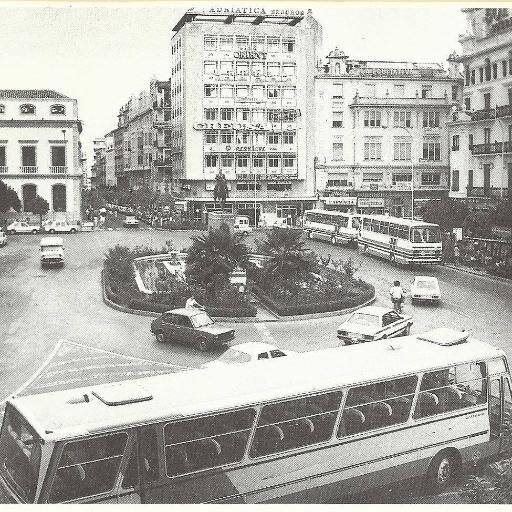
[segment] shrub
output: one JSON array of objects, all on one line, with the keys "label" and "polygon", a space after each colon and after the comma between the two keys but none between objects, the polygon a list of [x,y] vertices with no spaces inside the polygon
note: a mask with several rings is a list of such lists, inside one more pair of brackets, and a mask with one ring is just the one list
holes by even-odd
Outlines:
[{"label": "shrub", "polygon": [[460,496],[466,499],[473,504],[489,504],[493,503],[500,504],[508,504],[512,503],[512,459],[506,459],[501,461],[490,464],[483,476],[478,476],[474,475],[470,476],[460,492]]}]

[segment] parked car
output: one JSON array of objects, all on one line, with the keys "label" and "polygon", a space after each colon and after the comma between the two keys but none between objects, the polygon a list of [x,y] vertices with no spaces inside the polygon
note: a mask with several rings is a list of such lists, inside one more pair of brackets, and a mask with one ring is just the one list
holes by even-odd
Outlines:
[{"label": "parked car", "polygon": [[257,342],[249,342],[232,346],[218,358],[203,365],[202,368],[207,368],[224,366],[234,364],[244,363],[261,360],[267,360],[295,354],[295,352],[282,350],[273,345]]},{"label": "parked car", "polygon": [[151,331],[156,337],[159,342],[163,342],[167,341],[194,346],[200,350],[204,351],[224,345],[234,339],[235,331],[232,329],[216,326],[214,322],[206,312],[202,310],[193,308],[182,308],[168,311],[164,313],[158,318],[152,321],[151,326]]},{"label": "parked car", "polygon": [[29,233],[36,234],[40,231],[40,227],[37,225],[30,224],[26,222],[22,221],[15,221],[7,226],[7,232],[11,234],[22,233]]},{"label": "parked car", "polygon": [[44,225],[44,231],[48,233],[71,233],[73,234],[78,232],[79,228],[78,224],[74,223],[69,223],[64,220],[62,221],[50,221]]},{"label": "parked car", "polygon": [[123,223],[124,226],[132,228],[139,227],[139,222],[135,216],[126,216],[126,217]]},{"label": "parked car", "polygon": [[345,345],[369,342],[380,339],[408,335],[413,322],[411,315],[398,314],[392,309],[375,306],[367,306],[357,310],[350,315],[347,320],[338,327],[337,334],[338,338],[343,341]]},{"label": "parked car", "polygon": [[5,246],[7,243],[7,238],[6,233],[2,230],[0,230],[0,246]]},{"label": "parked car", "polygon": [[434,303],[438,304],[440,302],[441,294],[438,281],[436,277],[426,276],[415,276],[415,277],[411,285],[411,302],[413,303],[422,301]]}]

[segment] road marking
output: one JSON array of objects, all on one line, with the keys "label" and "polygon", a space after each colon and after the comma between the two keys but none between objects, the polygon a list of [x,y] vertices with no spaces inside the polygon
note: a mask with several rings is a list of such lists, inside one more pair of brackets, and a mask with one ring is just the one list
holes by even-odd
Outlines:
[{"label": "road marking", "polygon": [[253,324],[260,333],[261,337],[267,342],[271,344],[276,345],[276,341],[274,337],[270,332],[267,325],[265,323],[261,322],[262,323],[255,323]]}]

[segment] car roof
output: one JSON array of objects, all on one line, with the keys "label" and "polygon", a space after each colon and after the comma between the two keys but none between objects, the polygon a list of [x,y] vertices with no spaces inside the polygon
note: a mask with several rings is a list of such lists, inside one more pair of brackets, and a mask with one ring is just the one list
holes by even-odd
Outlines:
[{"label": "car roof", "polygon": [[260,342],[246,342],[248,343],[243,343],[231,346],[230,349],[245,353],[250,355],[264,351],[267,351],[279,349],[277,346]]},{"label": "car roof", "polygon": [[51,237],[43,237],[41,240],[40,245],[43,246],[62,246],[63,244],[63,238],[50,236]]},{"label": "car roof", "polygon": [[375,306],[365,306],[354,311],[354,313],[362,313],[380,316],[390,312],[394,310],[385,307]]},{"label": "car roof", "polygon": [[205,313],[205,311],[199,309],[193,308],[178,308],[171,310],[165,312],[168,313],[177,314],[185,316],[190,317],[191,317],[201,313]]}]

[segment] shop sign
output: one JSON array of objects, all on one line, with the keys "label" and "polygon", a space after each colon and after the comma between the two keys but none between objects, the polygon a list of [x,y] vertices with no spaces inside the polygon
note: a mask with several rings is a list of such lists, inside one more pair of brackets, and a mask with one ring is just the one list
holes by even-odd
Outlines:
[{"label": "shop sign", "polygon": [[285,174],[287,175],[277,174],[251,174],[236,174],[236,181],[263,181],[261,180],[270,181],[287,181],[291,179],[297,179],[298,175],[291,175]]},{"label": "shop sign", "polygon": [[247,15],[270,16],[304,16],[304,10],[288,9],[274,9],[254,7],[211,7],[208,12],[210,14],[243,14]]},{"label": "shop sign", "polygon": [[250,50],[244,49],[245,50],[241,50],[234,52],[234,58],[237,59],[254,59],[265,60],[266,58],[266,52]]},{"label": "shop sign", "polygon": [[333,197],[327,196],[325,197],[321,197],[321,200],[325,202],[326,205],[338,205],[351,206],[355,206],[357,202],[357,197],[351,197],[347,196],[343,197]]},{"label": "shop sign", "polygon": [[259,131],[279,131],[282,129],[289,130],[293,130],[297,127],[289,124],[287,125],[279,123],[235,123],[213,122],[206,122],[202,123],[196,123],[192,125],[195,130],[237,130],[242,131],[246,130]]},{"label": "shop sign", "polygon": [[358,198],[358,207],[365,208],[371,208],[369,207],[376,208],[380,208],[384,207],[384,198],[360,198],[362,197]]}]

